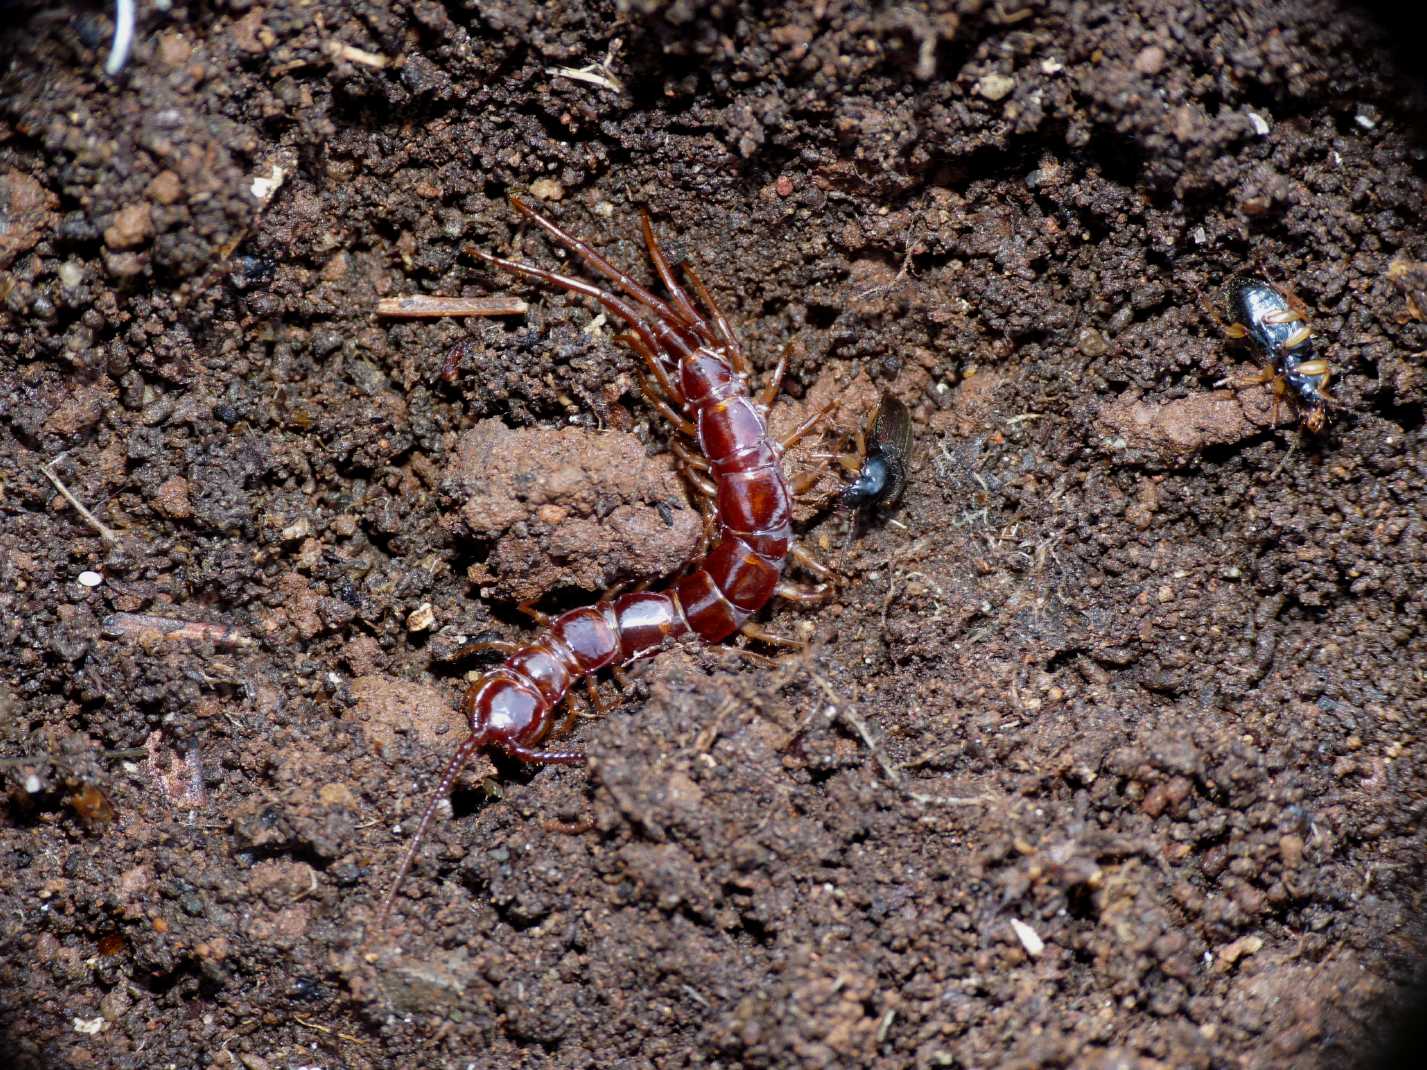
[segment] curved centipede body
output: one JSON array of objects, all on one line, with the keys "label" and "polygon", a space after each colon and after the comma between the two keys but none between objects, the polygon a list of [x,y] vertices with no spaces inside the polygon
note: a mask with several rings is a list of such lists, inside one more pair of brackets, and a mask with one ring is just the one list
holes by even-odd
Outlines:
[{"label": "curved centipede body", "polygon": [[627,593],[567,612],[546,622],[542,632],[521,646],[498,644],[509,656],[470,685],[459,707],[471,729],[452,757],[426,808],[377,918],[380,928],[428,830],[440,800],[448,794],[463,767],[477,751],[494,750],[526,763],[580,763],[585,756],[577,751],[545,748],[560,706],[577,682],[603,669],[648,657],[685,636],[716,644],[741,631],[761,640],[778,642],[751,622],[751,617],[777,594],[802,602],[819,601],[823,592],[784,584],[783,572],[794,557],[817,576],[828,572],[796,548],[792,526],[793,490],[781,466],[782,453],[826,412],[815,413],[780,442],[770,437],[766,417],[786,365],[787,352],[757,400],[750,393],[749,366],[735,335],[696,274],[685,265],[682,270],[706,311],[702,313],[677,279],[656,240],[646,212],[642,217],[643,238],[668,300],[656,296],[584,242],[568,234],[515,196],[513,207],[581,260],[591,271],[613,283],[612,288],[478,251],[478,257],[503,271],[594,299],[627,329],[619,338],[639,355],[653,378],[644,382],[645,396],[698,447],[698,456],[675,444],[688,474],[704,496],[711,546],[693,568],[664,591]]}]

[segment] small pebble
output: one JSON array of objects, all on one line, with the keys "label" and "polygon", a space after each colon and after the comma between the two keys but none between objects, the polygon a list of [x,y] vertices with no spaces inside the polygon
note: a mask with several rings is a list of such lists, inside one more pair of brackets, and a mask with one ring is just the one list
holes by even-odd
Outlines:
[{"label": "small pebble", "polygon": [[1140,51],[1136,57],[1134,64],[1136,71],[1145,75],[1156,75],[1163,69],[1166,58],[1165,50],[1158,46],[1149,46]]},{"label": "small pebble", "polygon": [[146,202],[126,206],[116,213],[112,223],[104,232],[105,243],[112,250],[123,250],[132,249],[142,245],[152,237],[154,230],[150,207]]},{"label": "small pebble", "polygon": [[1036,958],[1044,952],[1045,946],[1043,940],[1032,927],[1018,919],[1012,918],[1009,923],[1014,933],[1029,957]]},{"label": "small pebble", "polygon": [[565,194],[564,188],[558,181],[547,178],[541,178],[532,182],[529,188],[530,195],[543,201],[561,201]]},{"label": "small pebble", "polygon": [[80,585],[86,587],[91,588],[96,587],[103,582],[103,576],[98,572],[86,570],[78,575],[77,580]]},{"label": "small pebble", "polygon": [[429,603],[424,603],[410,614],[406,621],[407,629],[412,632],[422,632],[430,630],[435,625],[435,616],[433,608]]},{"label": "small pebble", "polygon": [[1015,79],[1003,74],[993,73],[984,76],[978,80],[975,87],[978,94],[989,101],[1000,101],[1010,94],[1015,86]]}]

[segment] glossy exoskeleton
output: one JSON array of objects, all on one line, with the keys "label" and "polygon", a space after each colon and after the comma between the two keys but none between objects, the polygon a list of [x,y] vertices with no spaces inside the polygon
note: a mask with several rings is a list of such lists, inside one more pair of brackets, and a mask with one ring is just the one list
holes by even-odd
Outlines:
[{"label": "glossy exoskeleton", "polygon": [[911,440],[911,416],[905,405],[890,395],[884,395],[872,422],[870,441],[862,441],[859,431],[858,452],[863,458],[855,480],[842,491],[842,503],[854,509],[884,509],[894,504],[901,496],[906,484],[906,468]]},{"label": "glossy exoskeleton", "polygon": [[1276,405],[1285,396],[1289,396],[1299,411],[1304,427],[1315,433],[1324,425],[1329,397],[1326,390],[1332,371],[1328,361],[1316,355],[1310,329],[1300,308],[1275,286],[1262,279],[1240,275],[1230,279],[1224,290],[1224,304],[1228,319],[1227,334],[1232,338],[1248,340],[1265,366],[1259,375],[1234,382],[1234,386],[1273,383]]}]

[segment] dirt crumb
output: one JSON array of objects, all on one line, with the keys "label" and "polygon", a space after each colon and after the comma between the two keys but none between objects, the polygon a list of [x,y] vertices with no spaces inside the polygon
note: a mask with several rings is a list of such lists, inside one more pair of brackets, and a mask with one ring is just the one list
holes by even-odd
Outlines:
[{"label": "dirt crumb", "polygon": [[600,593],[622,578],[662,576],[689,561],[703,527],[697,513],[687,506],[686,492],[665,459],[649,457],[639,439],[632,434],[578,429],[507,428],[500,420],[485,420],[462,436],[444,476],[443,491],[459,508],[458,537],[494,543],[486,562],[475,573],[501,599],[526,603],[564,586]]}]

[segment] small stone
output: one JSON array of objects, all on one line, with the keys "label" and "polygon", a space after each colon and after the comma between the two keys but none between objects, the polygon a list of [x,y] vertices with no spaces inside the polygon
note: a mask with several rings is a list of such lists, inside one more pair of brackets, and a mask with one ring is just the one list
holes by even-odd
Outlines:
[{"label": "small stone", "polygon": [[976,92],[985,99],[993,102],[1002,100],[1011,93],[1016,84],[1014,78],[1003,74],[993,73],[984,76],[978,80],[975,86]]},{"label": "small stone", "polygon": [[285,542],[299,542],[311,535],[311,526],[307,518],[300,518],[281,530],[281,539]]},{"label": "small stone", "polygon": [[1254,130],[1256,135],[1261,137],[1269,134],[1270,130],[1270,126],[1268,122],[1264,117],[1253,111],[1250,111],[1246,113],[1249,121]]},{"label": "small stone", "polygon": [[1304,848],[1304,840],[1299,836],[1290,834],[1280,837],[1279,847],[1283,865],[1285,869],[1294,869],[1302,862]]},{"label": "small stone", "polygon": [[778,195],[783,198],[790,196],[794,191],[794,185],[792,179],[786,175],[782,175],[777,179],[775,188]]},{"label": "small stone", "polygon": [[12,169],[0,175],[0,269],[6,268],[22,253],[33,247],[54,224],[59,203],[58,198],[26,173]]},{"label": "small stone", "polygon": [[84,265],[80,261],[70,260],[61,264],[58,270],[58,275],[62,286],[68,289],[75,289],[84,280]]},{"label": "small stone", "polygon": [[89,588],[98,587],[103,581],[103,576],[99,573],[91,570],[87,570],[80,573],[77,578],[77,582],[82,586]]},{"label": "small stone", "polygon": [[104,232],[105,243],[110,249],[117,250],[133,249],[144,244],[153,235],[153,226],[151,210],[147,202],[125,206],[117,212],[112,223]]},{"label": "small stone", "polygon": [[189,480],[181,476],[175,475],[167,479],[156,489],[153,502],[154,508],[168,518],[178,520],[191,518],[192,514]]},{"label": "small stone", "polygon": [[1010,925],[1015,935],[1029,957],[1034,958],[1039,957],[1044,951],[1045,945],[1042,939],[1032,927],[1013,917],[1010,921]]},{"label": "small stone", "polygon": [[332,782],[322,786],[319,790],[319,801],[325,806],[340,806],[352,808],[357,807],[357,801],[352,791],[344,783]]},{"label": "small stone", "polygon": [[565,194],[563,186],[557,180],[546,178],[542,178],[531,182],[529,190],[531,196],[544,201],[561,201]]},{"label": "small stone", "polygon": [[192,54],[192,47],[180,32],[170,31],[160,35],[158,39],[158,57],[166,66],[175,67],[180,66],[187,62]]},{"label": "small stone", "polygon": [[1109,346],[1103,334],[1091,327],[1084,327],[1080,330],[1077,342],[1077,346],[1081,354],[1092,359],[1102,357],[1108,352]]},{"label": "small stone", "polygon": [[409,632],[420,632],[429,631],[434,625],[436,620],[433,608],[429,603],[424,603],[407,617],[406,625]]},{"label": "small stone", "polygon": [[1139,73],[1147,76],[1157,74],[1164,68],[1166,57],[1164,49],[1158,46],[1149,46],[1140,51],[1134,61],[1135,70]]},{"label": "small stone", "polygon": [[180,178],[176,173],[170,170],[165,170],[155,177],[148,185],[146,192],[153,200],[163,205],[171,205],[179,199],[182,193],[182,187]]}]

